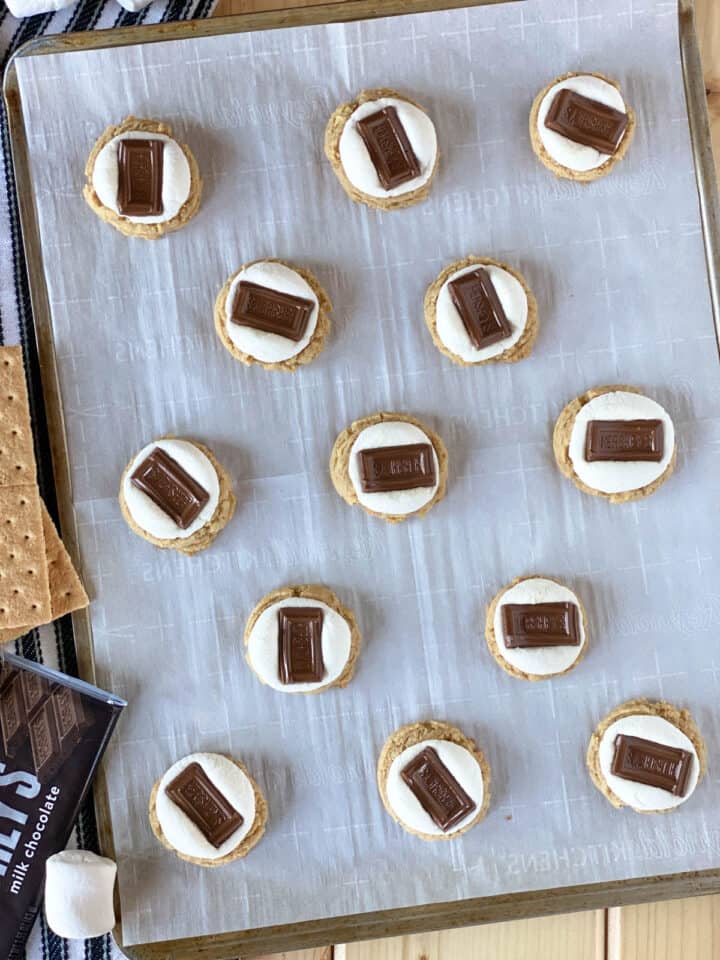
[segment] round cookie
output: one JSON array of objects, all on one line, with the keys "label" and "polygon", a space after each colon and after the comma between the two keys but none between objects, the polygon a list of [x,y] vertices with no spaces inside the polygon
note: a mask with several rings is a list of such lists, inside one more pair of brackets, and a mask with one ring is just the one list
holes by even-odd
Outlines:
[{"label": "round cookie", "polygon": [[[154,239],[181,228],[197,213],[200,205],[202,183],[196,161],[189,148],[173,138],[170,126],[158,120],[144,119],[128,116],[121,124],[109,126],[94,144],[85,168],[86,183],[83,194],[88,204],[100,219],[110,224],[126,236]],[[121,214],[118,202],[118,148],[122,140],[163,140],[162,163],[162,213],[147,216]]]},{"label": "round cookie", "polygon": [[[330,456],[330,472],[332,481],[338,494],[350,505],[360,505],[366,512],[392,523],[400,522],[412,516],[423,516],[446,495],[448,459],[446,447],[440,437],[420,421],[403,413],[381,412],[356,421],[337,437]],[[419,444],[431,444],[435,482],[431,485],[383,492],[367,492],[363,490],[359,454],[362,449]]]},{"label": "round cookie", "polygon": [[[627,152],[634,136],[636,121],[634,112],[625,102],[618,83],[600,73],[576,73],[570,72],[554,79],[537,94],[531,109],[529,123],[530,136],[533,150],[542,163],[556,176],[581,182],[590,182],[608,174]],[[578,143],[545,126],[546,117],[557,94],[565,88],[626,114],[628,119],[626,128],[613,154],[602,153],[594,147]]]},{"label": "round cookie", "polygon": [[[515,362],[530,356],[538,331],[538,319],[537,302],[527,283],[520,273],[502,262],[486,257],[469,256],[446,267],[428,288],[424,301],[424,316],[435,346],[455,363],[462,366],[481,365],[497,362]],[[512,331],[509,336],[485,346],[478,347],[472,341],[451,295],[449,284],[479,268],[483,267],[489,276]]]},{"label": "round cookie", "polygon": [[[537,575],[516,578],[498,592],[489,605],[486,618],[485,635],[489,650],[499,665],[509,674],[520,679],[535,681],[560,676],[572,670],[584,657],[588,644],[588,629],[586,612],[576,593],[555,578]],[[502,608],[504,604],[533,604],[567,602],[574,604],[578,611],[578,631],[580,643],[575,646],[522,647],[506,648]]]},{"label": "round cookie", "polygon": [[[325,291],[311,272],[274,258],[249,262],[229,277],[216,298],[214,309],[215,329],[223,345],[234,358],[248,365],[258,364],[267,369],[293,371],[300,365],[309,363],[322,351],[330,326],[330,313],[332,305]],[[272,332],[234,323],[231,318],[239,282],[253,283],[266,288],[312,301],[314,305],[301,338],[296,340]]]},{"label": "round cookie", "polygon": [[[340,105],[331,116],[326,127],[324,145],[325,153],[346,193],[355,201],[375,208],[388,210],[406,207],[426,199],[437,171],[439,155],[435,126],[421,105],[390,88],[365,89],[352,101]],[[393,108],[416,160],[419,174],[398,185],[384,187],[364,140],[359,131],[358,122],[388,108]]]},{"label": "round cookie", "polygon": [[[361,637],[353,612],[343,605],[332,591],[322,585],[302,585],[278,589],[266,595],[255,607],[249,616],[244,635],[247,663],[261,682],[280,692],[294,694],[318,693],[334,687],[345,687],[352,678],[361,645]],[[323,679],[297,682],[283,682],[279,649],[280,622],[278,612],[284,608],[298,609],[319,608],[322,612],[321,642]]]},{"label": "round cookie", "polygon": [[[461,836],[485,818],[490,804],[490,767],[483,753],[473,741],[452,725],[439,721],[424,721],[405,725],[392,733],[385,743],[378,759],[377,774],[378,788],[386,810],[406,831],[428,841],[445,840]],[[474,808],[451,825],[449,829],[443,830],[429,814],[403,779],[400,773],[428,746],[433,749],[442,763],[474,804]]]},{"label": "round cookie", "polygon": [[[580,395],[565,406],[557,419],[553,434],[553,449],[558,468],[584,492],[618,503],[640,499],[649,495],[659,488],[672,473],[677,459],[675,432],[672,420],[664,408],[635,387],[624,385],[595,387]],[[587,461],[585,453],[587,425],[590,420],[637,420],[660,419],[663,425],[663,457],[659,462],[645,461]]]},{"label": "round cookie", "polygon": [[[179,760],[154,784],[149,801],[149,817],[152,830],[159,841],[181,859],[203,867],[215,867],[222,866],[247,855],[263,836],[268,818],[268,808],[263,794],[243,763],[233,758],[213,753],[194,753]],[[216,848],[190,818],[167,793],[167,788],[192,764],[198,764],[204,775],[243,819],[242,824]]]},{"label": "round cookie", "polygon": [[[176,550],[188,555],[192,555],[208,547],[233,516],[236,504],[229,476],[210,450],[201,443],[167,436],[150,443],[131,459],[121,478],[119,501],[123,517],[134,532],[159,548]],[[192,477],[210,497],[194,519],[184,528],[132,482],[131,475],[158,448]]]},{"label": "round cookie", "polygon": [[[689,712],[664,701],[653,701],[640,698],[628,701],[612,710],[597,726],[591,737],[587,752],[587,766],[595,787],[616,807],[629,806],[638,813],[663,813],[670,812],[689,798],[706,772],[706,747],[701,734]],[[615,738],[621,734],[633,736],[689,751],[693,756],[684,796],[677,796],[659,787],[646,785],[622,778],[612,773],[611,767],[615,749]]]}]

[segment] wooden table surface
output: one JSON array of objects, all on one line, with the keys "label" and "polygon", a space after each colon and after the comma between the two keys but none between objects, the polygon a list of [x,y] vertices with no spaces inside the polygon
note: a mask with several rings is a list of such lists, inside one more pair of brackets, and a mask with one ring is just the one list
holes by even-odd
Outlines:
[{"label": "wooden table surface", "polygon": [[[284,955],[287,960],[720,960],[720,900],[717,896],[500,924],[348,945],[342,945]],[[720,176],[720,0],[696,0],[698,27],[703,56],[717,167]],[[216,16],[278,8],[316,5],[325,0],[219,0]],[[264,960],[283,960],[279,955]]]}]

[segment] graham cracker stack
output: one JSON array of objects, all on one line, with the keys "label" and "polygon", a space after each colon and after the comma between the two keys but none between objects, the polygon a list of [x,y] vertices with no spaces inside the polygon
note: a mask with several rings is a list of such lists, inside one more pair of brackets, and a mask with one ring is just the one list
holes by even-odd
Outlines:
[{"label": "graham cracker stack", "polygon": [[22,635],[35,627],[88,604],[87,595],[40,496],[37,480],[26,380],[20,347],[0,347],[0,644]]}]

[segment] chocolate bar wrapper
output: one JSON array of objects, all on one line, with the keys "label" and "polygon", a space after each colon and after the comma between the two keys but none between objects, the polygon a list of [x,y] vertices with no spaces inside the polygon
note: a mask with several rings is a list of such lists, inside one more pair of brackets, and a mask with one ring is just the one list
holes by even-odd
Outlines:
[{"label": "chocolate bar wrapper", "polygon": [[16,656],[8,654],[0,657],[0,957],[10,960],[20,956],[41,902],[47,858],[65,848],[82,804],[125,701],[85,683]]}]

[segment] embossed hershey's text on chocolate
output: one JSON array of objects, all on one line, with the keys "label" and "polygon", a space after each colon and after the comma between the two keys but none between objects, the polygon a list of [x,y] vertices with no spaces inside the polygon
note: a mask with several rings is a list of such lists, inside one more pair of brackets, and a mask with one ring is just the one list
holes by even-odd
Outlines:
[{"label": "embossed hershey's text on chocolate", "polygon": [[367,149],[382,186],[386,190],[390,190],[414,179],[420,175],[421,168],[395,107],[389,106],[357,121],[357,129]]},{"label": "embossed hershey's text on chocolate", "polygon": [[201,832],[212,846],[219,848],[242,826],[244,819],[228,800],[209,778],[200,763],[192,762],[173,780],[165,787],[167,796],[179,807]]},{"label": "embossed hershey's text on chocolate", "polygon": [[564,646],[576,646],[580,644],[579,615],[577,606],[570,602],[548,602],[535,604],[505,604],[501,606],[504,644],[507,649]]},{"label": "embossed hershey's text on chocolate", "polygon": [[511,336],[512,329],[488,272],[482,268],[478,269],[449,282],[448,287],[451,299],[457,310],[473,346],[477,349],[482,349]]},{"label": "embossed hershey's text on chocolate", "polygon": [[285,293],[247,281],[240,281],[237,286],[230,319],[235,324],[278,335],[297,342],[303,338],[315,305],[312,300]]},{"label": "embossed hershey's text on chocolate", "polygon": [[662,420],[651,419],[647,420],[591,420],[587,425],[585,452],[585,457],[588,462],[601,461],[640,461],[661,462],[664,454],[664,426]]},{"label": "embossed hershey's text on chocolate", "polygon": [[436,474],[432,445],[428,443],[419,443],[366,449],[359,451],[362,490],[367,493],[378,492],[385,492],[435,486]]},{"label": "embossed hershey's text on chocolate", "polygon": [[278,612],[278,660],[280,681],[284,684],[320,682],[325,672],[322,651],[322,630],[324,613],[321,607],[283,607]]},{"label": "embossed hershey's text on chocolate", "polygon": [[193,523],[209,500],[210,495],[177,461],[157,446],[131,475],[131,483],[143,492],[182,529],[186,529]]},{"label": "embossed hershey's text on chocolate", "polygon": [[624,779],[659,788],[679,797],[685,796],[694,756],[690,751],[665,745],[642,738],[620,734],[615,739],[615,750],[611,767],[612,773]]},{"label": "embossed hershey's text on chocolate", "polygon": [[546,127],[577,143],[595,148],[602,154],[615,155],[628,124],[628,114],[567,89],[562,89],[554,98],[545,120]]},{"label": "embossed hershey's text on chocolate", "polygon": [[122,139],[118,145],[118,180],[117,203],[120,214],[127,216],[160,216],[163,212],[162,190],[163,180],[163,163],[164,141],[156,139]]},{"label": "embossed hershey's text on chocolate", "polygon": [[452,829],[476,808],[476,804],[441,760],[436,750],[431,747],[426,747],[411,760],[401,771],[401,777],[413,793],[421,805],[440,829],[446,832]]}]

